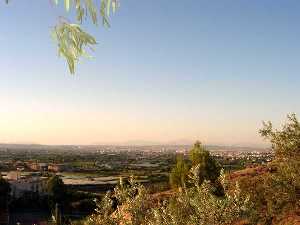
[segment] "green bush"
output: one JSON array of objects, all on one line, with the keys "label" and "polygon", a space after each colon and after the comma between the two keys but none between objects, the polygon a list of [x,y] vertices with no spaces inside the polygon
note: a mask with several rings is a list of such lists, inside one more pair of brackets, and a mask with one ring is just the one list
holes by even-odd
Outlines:
[{"label": "green bush", "polygon": [[[218,178],[225,191],[224,196],[220,197],[216,196],[212,192],[213,187],[208,180],[199,185],[199,178],[197,174],[199,167],[195,167],[190,172],[189,181],[194,186],[181,188],[169,201],[165,201],[162,205],[154,205],[151,200],[151,197],[143,186],[136,183],[131,178],[130,185],[125,187],[121,185],[115,188],[114,192],[108,192],[102,201],[97,204],[96,213],[85,220],[82,224],[89,225],[118,225],[122,224],[139,225],[177,225],[220,224],[230,224],[233,222],[245,217],[248,213],[250,204],[248,196],[242,196],[238,184],[232,192],[228,190],[224,174]],[[113,207],[115,202],[117,202],[117,206]]]}]

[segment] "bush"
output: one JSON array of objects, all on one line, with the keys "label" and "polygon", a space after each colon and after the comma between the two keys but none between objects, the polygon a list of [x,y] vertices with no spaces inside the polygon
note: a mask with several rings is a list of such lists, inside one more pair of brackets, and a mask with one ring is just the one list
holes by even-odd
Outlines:
[{"label": "bush", "polygon": [[[122,224],[139,225],[177,225],[220,224],[229,224],[246,216],[250,205],[249,198],[242,196],[238,184],[233,191],[228,191],[225,177],[223,173],[219,179],[225,191],[224,196],[220,197],[212,194],[214,188],[208,180],[199,185],[199,178],[197,174],[198,167],[191,169],[190,181],[193,186],[189,188],[184,187],[168,201],[166,201],[161,205],[155,206],[151,201],[151,197],[142,185],[136,183],[131,178],[130,185],[124,188],[121,184],[112,193],[108,192],[101,203],[96,203],[98,207],[95,214],[86,219],[82,224],[89,225],[118,225]],[[114,208],[114,202],[118,204]]]},{"label": "bush", "polygon": [[291,114],[287,116],[287,122],[282,126],[282,130],[279,130],[273,129],[273,126],[271,122],[264,122],[263,124],[263,128],[259,131],[260,135],[271,142],[272,148],[277,158],[282,158],[299,157],[300,153],[300,124],[295,114]]}]

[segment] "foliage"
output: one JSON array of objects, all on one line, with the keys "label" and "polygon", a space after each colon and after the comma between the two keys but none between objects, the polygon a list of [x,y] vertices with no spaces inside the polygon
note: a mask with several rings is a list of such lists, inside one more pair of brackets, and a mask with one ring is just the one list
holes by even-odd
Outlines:
[{"label": "foliage", "polygon": [[180,187],[184,187],[185,186],[188,173],[189,169],[187,164],[184,161],[183,157],[180,155],[178,156],[177,157],[177,162],[175,166],[171,171],[170,176],[170,185],[174,188]]},{"label": "foliage", "polygon": [[287,123],[282,126],[282,130],[274,130],[271,122],[263,122],[263,128],[258,132],[262,135],[261,136],[270,141],[272,145],[272,149],[273,149],[275,153],[277,158],[293,157],[298,156],[300,155],[300,124],[295,114],[289,114],[287,117]]},{"label": "foliage", "polygon": [[271,218],[275,217],[289,211],[290,210],[300,206],[300,173],[299,169],[300,169],[300,160],[290,160],[287,162],[280,162],[276,163],[277,170],[276,173],[272,173],[267,176],[264,183],[265,188],[264,192],[266,199],[267,212],[267,216]]},{"label": "foliage", "polygon": [[10,210],[15,211],[21,211],[21,213],[24,209],[28,209],[43,210],[48,211],[49,209],[49,201],[48,197],[44,195],[40,195],[39,193],[30,191],[26,191],[22,193],[22,195],[17,198],[12,198],[9,204],[9,206]]},{"label": "foliage", "polygon": [[202,161],[202,153],[206,152],[205,151],[204,147],[201,143],[200,141],[196,141],[193,147],[190,151],[189,153],[189,157],[191,161],[193,166],[197,165],[198,164]]},{"label": "foliage", "polygon": [[218,197],[212,193],[214,186],[212,186],[208,180],[199,185],[198,168],[193,168],[191,171],[191,181],[195,185],[191,188],[182,189],[171,203],[153,210],[153,219],[149,221],[148,225],[181,225],[188,224],[193,225],[204,224],[229,224],[242,218],[247,214],[250,205],[249,198],[241,195],[241,192],[238,184],[236,184],[236,188],[230,192],[226,189],[227,185],[226,184],[225,176],[223,171],[219,179],[221,183],[226,191],[224,197]]},{"label": "foliage", "polygon": [[275,160],[267,165],[265,172],[263,173],[252,176],[245,176],[238,178],[243,193],[249,194],[255,209],[252,216],[253,222],[265,224],[275,224],[288,214],[296,210],[300,210],[300,129],[300,125],[294,113],[287,116],[287,122],[283,125],[281,130],[274,130],[271,122],[264,122],[264,127],[259,131],[262,136],[271,142],[273,151],[275,152]]},{"label": "foliage", "polygon": [[[195,167],[197,166],[198,178],[199,185],[206,180],[208,180],[214,183],[217,182],[217,178],[219,177],[221,168],[219,164],[202,145],[201,142],[197,141],[189,152],[189,156],[192,166]],[[172,187],[184,187],[189,168],[187,164],[183,160],[182,156],[177,157],[177,162],[175,166],[172,170],[170,176],[170,183]]]},{"label": "foliage", "polygon": [[93,48],[91,46],[96,44],[94,37],[83,31],[79,25],[77,24],[71,24],[64,22],[54,27],[53,36],[56,41],[57,41],[58,45],[58,51],[59,55],[61,55],[66,58],[70,71],[73,74],[75,71],[75,64],[79,59],[80,56],[84,56],[84,55],[88,56],[84,48],[84,47],[88,47]]},{"label": "foliage", "polygon": [[96,213],[89,217],[83,224],[90,225],[104,225],[131,224],[133,225],[144,224],[146,217],[150,211],[149,205],[150,201],[149,196],[145,188],[141,185],[136,183],[133,178],[131,178],[128,185],[124,185],[122,181],[120,183],[114,190],[113,192],[108,192],[104,197],[101,202],[97,202],[97,206]]},{"label": "foliage", "polygon": [[54,203],[61,203],[64,201],[66,193],[66,188],[61,178],[55,175],[48,180],[47,185],[47,192],[52,199],[53,199]]},{"label": "foliage", "polygon": [[[76,12],[76,18],[77,24],[72,24],[67,21],[61,22],[54,27],[53,34],[58,45],[58,53],[66,58],[71,74],[74,74],[75,70],[75,66],[74,66],[79,59],[78,57],[87,56],[86,52],[84,49],[91,46],[96,44],[94,37],[93,37],[82,29],[81,25],[83,22],[84,18],[90,18],[93,24],[96,25],[98,24],[98,17],[101,17],[103,26],[109,27],[109,17],[111,8],[114,13],[119,4],[118,0],[101,0],[98,6],[96,0],[64,0],[66,10],[69,11],[72,6],[73,6]],[[54,0],[57,5],[60,0]]]},{"label": "foliage", "polygon": [[7,206],[6,205],[7,199],[8,201],[9,195],[11,190],[10,185],[1,175],[0,173],[0,208],[3,207]]},{"label": "foliage", "polygon": [[[115,12],[119,5],[119,0],[102,0],[98,1],[94,0],[52,0],[57,6],[60,2],[64,2],[64,7],[68,13],[72,9],[74,9],[76,13],[76,22],[72,23],[67,20],[60,21],[54,28],[52,32],[54,39],[57,43],[59,55],[64,57],[67,61],[70,73],[74,75],[75,69],[75,65],[79,60],[79,58],[83,56],[87,56],[85,48],[91,48],[91,46],[96,44],[94,37],[83,30],[82,25],[83,21],[88,18],[91,20],[94,25],[98,25],[98,18],[101,18],[103,26],[108,27],[110,26],[109,21],[110,11]],[[10,0],[6,0],[7,4]]]},{"label": "foliage", "polygon": [[271,224],[273,220],[277,220],[284,216],[291,211],[295,210],[300,207],[300,164],[299,160],[290,160],[287,162],[273,162],[268,166],[267,171],[261,174],[242,176],[237,178],[243,194],[248,194],[253,205],[253,209],[252,219],[254,223]]},{"label": "foliage", "polygon": [[[151,201],[151,197],[142,185],[136,184],[131,178],[130,185],[124,187],[120,185],[112,192],[108,192],[101,203],[97,203],[98,207],[95,213],[82,223],[86,225],[92,224],[95,225],[114,225],[125,224],[136,225],[140,224],[149,225],[183,225],[187,224],[191,225],[195,224],[230,224],[246,215],[250,204],[249,198],[242,196],[238,184],[232,192],[226,190],[226,194],[222,197],[218,197],[212,194],[213,186],[207,181],[200,185],[199,184],[198,178],[195,167],[191,172],[190,180],[193,185],[191,188],[184,187],[180,192],[176,194],[169,201],[165,201],[163,205],[154,205]],[[225,188],[226,186],[225,177],[223,173],[219,180]],[[117,206],[114,208],[114,201],[117,201]]]},{"label": "foliage", "polygon": [[93,213],[96,206],[95,201],[92,199],[84,199],[79,201],[73,202],[70,204],[71,210],[73,212],[77,212],[75,211],[79,212],[84,213],[82,212],[86,213],[85,212],[89,213]]},{"label": "foliage", "polygon": [[198,175],[199,179],[197,180],[201,183],[198,184],[200,184],[205,180],[211,180],[209,181],[215,182],[219,176],[220,174],[221,167],[220,166],[217,162],[210,154],[201,144],[201,142],[197,141],[194,145],[190,152],[190,157],[193,166],[197,166],[198,168]]},{"label": "foliage", "polygon": [[1,175],[0,173],[0,196],[7,196],[10,192],[11,190],[10,185]]}]

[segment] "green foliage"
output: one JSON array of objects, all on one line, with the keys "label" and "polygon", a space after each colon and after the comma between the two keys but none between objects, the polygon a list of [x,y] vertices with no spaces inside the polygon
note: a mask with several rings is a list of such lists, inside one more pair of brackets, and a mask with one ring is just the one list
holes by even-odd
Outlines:
[{"label": "green foliage", "polygon": [[295,209],[297,205],[300,206],[300,171],[299,172],[300,166],[300,160],[290,160],[287,162],[280,162],[276,163],[277,172],[268,174],[265,179],[264,184],[264,193],[266,200],[267,212],[267,216],[271,218],[275,217],[284,213],[292,209]]},{"label": "green foliage", "polygon": [[58,42],[58,51],[59,55],[61,55],[66,58],[69,68],[71,73],[74,74],[75,70],[75,64],[79,59],[80,56],[88,56],[84,48],[89,47],[92,51],[92,45],[96,44],[94,37],[83,31],[79,25],[75,24],[71,24],[63,22],[54,27],[53,34],[54,39]]},{"label": "green foliage", "polygon": [[129,181],[129,184],[123,185],[122,180],[119,185],[115,188],[113,192],[108,192],[102,200],[101,202],[97,202],[97,206],[96,213],[89,217],[83,224],[88,225],[107,225],[128,224],[137,225],[144,224],[146,217],[150,211],[149,205],[150,201],[149,196],[145,188],[141,185],[136,183],[132,177]]},{"label": "green foliage", "polygon": [[[198,140],[194,145],[192,149],[190,150],[189,155],[190,160],[193,167],[197,167],[198,181],[200,185],[204,180],[208,180],[212,182],[217,184],[217,178],[219,177],[221,168],[219,164],[202,145]],[[189,168],[188,164],[184,162],[184,160],[182,156],[177,157],[177,162],[175,166],[171,171],[170,176],[170,182],[171,186],[175,188],[177,187],[181,187],[185,186],[186,182],[186,178],[188,174]]]},{"label": "green foliage", "polygon": [[[97,203],[98,207],[95,213],[84,221],[82,223],[86,225],[119,225],[123,224],[130,225],[172,225],[225,224],[229,224],[242,218],[247,214],[250,205],[248,197],[242,196],[238,184],[233,191],[227,191],[224,173],[219,179],[226,192],[223,197],[218,197],[212,194],[213,186],[207,180],[203,184],[199,185],[198,177],[193,168],[191,171],[190,182],[194,185],[190,188],[184,187],[169,200],[164,202],[162,206],[151,203],[151,197],[142,185],[136,184],[131,178],[130,185],[126,186],[120,185],[112,192],[108,192],[101,202]],[[115,199],[117,202],[117,207],[113,207]]]},{"label": "green foliage", "polygon": [[188,174],[189,170],[188,166],[184,161],[183,157],[180,155],[178,156],[177,157],[177,162],[175,166],[171,171],[170,176],[170,185],[174,188],[180,187],[184,187],[186,183],[186,181]]},{"label": "green foliage", "polygon": [[[64,2],[64,7],[68,13],[71,9],[74,9],[76,13],[76,22],[72,23],[67,20],[61,21],[53,28],[52,35],[57,43],[59,55],[66,59],[71,74],[75,74],[75,64],[79,61],[80,57],[84,57],[87,56],[86,49],[96,44],[95,38],[82,29],[82,25],[83,21],[89,18],[95,26],[98,24],[98,18],[102,18],[102,23],[105,28],[110,26],[109,20],[110,12],[113,11],[114,13],[119,6],[119,1],[117,0],[52,0],[57,6],[60,2]],[[8,3],[9,3],[9,0],[4,0]]]},{"label": "green foliage", "polygon": [[[98,17],[102,18],[102,22],[103,26],[108,27],[110,26],[109,21],[109,17],[111,9],[114,13],[119,4],[118,0],[100,0],[100,5],[94,0],[64,0],[65,9],[68,11],[73,7],[76,12],[76,19],[77,23],[70,23],[67,21],[61,22],[55,26],[52,33],[55,38],[57,42],[59,55],[60,55],[66,58],[71,74],[74,74],[75,70],[75,65],[79,60],[79,58],[83,56],[87,56],[85,48],[91,48],[91,46],[96,44],[96,41],[93,36],[84,31],[81,26],[85,18],[90,18],[93,24],[96,25],[98,24]],[[55,0],[55,3],[58,4],[60,0]]]},{"label": "green foliage", "polygon": [[274,130],[271,122],[264,122],[264,127],[259,131],[262,136],[270,141],[276,157],[274,161],[269,164],[265,172],[252,177],[250,176],[241,177],[238,179],[243,193],[249,194],[255,209],[252,216],[253,222],[264,224],[277,224],[278,221],[288,214],[300,208],[300,125],[294,113],[287,116],[287,122],[283,125],[281,130]]},{"label": "green foliage", "polygon": [[218,197],[212,193],[213,187],[208,180],[199,185],[199,178],[196,169],[191,169],[191,180],[194,186],[190,188],[186,188],[179,192],[172,202],[153,210],[153,217],[148,224],[151,225],[182,225],[187,224],[191,225],[222,224],[230,224],[246,216],[250,205],[248,197],[242,195],[237,183],[235,189],[230,192],[226,189],[226,183],[224,173],[220,177],[220,182],[226,191],[224,197]]},{"label": "green foliage", "polygon": [[258,132],[262,135],[261,136],[270,141],[272,145],[272,149],[273,149],[277,158],[294,157],[299,156],[300,154],[300,124],[295,114],[291,114],[287,116],[287,123],[282,126],[282,130],[274,130],[271,122],[263,122],[263,128]]},{"label": "green foliage", "polygon": [[189,157],[191,161],[193,166],[194,166],[202,162],[202,157],[203,153],[207,153],[206,152],[203,146],[200,141],[196,141],[193,147],[190,151],[189,153]]},{"label": "green foliage", "polygon": [[213,182],[215,182],[219,176],[221,168],[217,161],[210,155],[209,151],[205,150],[205,149],[201,144],[201,142],[197,141],[194,145],[190,152],[190,159],[192,163],[193,166],[197,166],[198,170],[198,174],[200,184],[205,180],[209,180]]}]

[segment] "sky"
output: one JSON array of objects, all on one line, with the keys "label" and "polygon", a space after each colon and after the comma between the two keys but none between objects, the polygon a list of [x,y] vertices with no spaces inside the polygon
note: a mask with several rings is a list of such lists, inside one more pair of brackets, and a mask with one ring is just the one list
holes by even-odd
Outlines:
[{"label": "sky", "polygon": [[218,1],[166,0],[154,1],[120,0],[121,7],[111,19],[111,28],[95,27],[87,20],[83,27],[96,37],[98,44],[91,60],[85,59],[78,64],[75,76],[69,74],[65,61],[58,57],[56,46],[50,36],[50,30],[57,22],[59,16],[63,16],[74,22],[73,14],[64,12],[60,6],[54,6],[50,0],[38,1],[31,0],[23,1],[12,0],[9,6],[0,1],[0,142],[12,143],[67,144],[109,144],[147,142],[164,143],[183,143],[198,140],[208,144],[256,146],[265,145],[258,132],[263,120],[272,120],[277,126],[284,121],[287,113],[293,112],[299,115],[300,78],[299,74],[300,64],[300,2],[296,0],[292,1],[256,0],[249,1],[235,0]]}]

